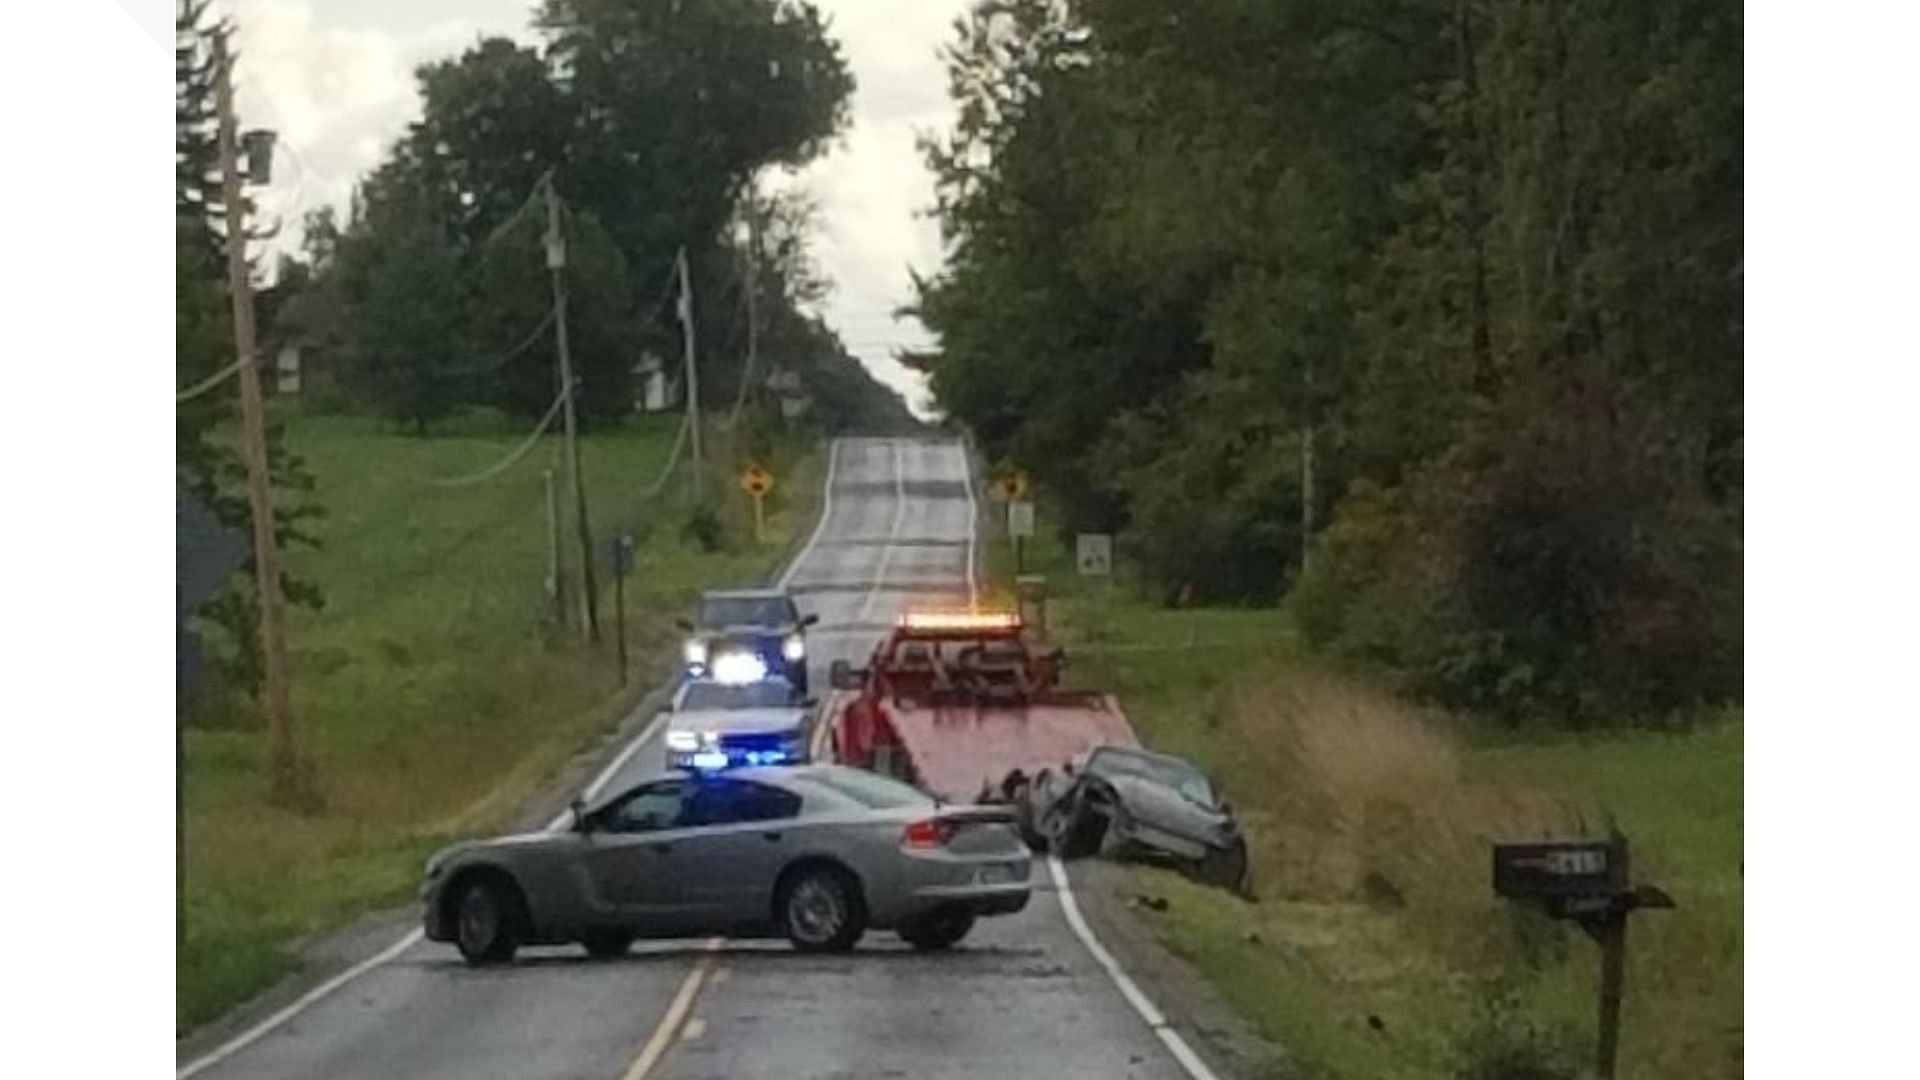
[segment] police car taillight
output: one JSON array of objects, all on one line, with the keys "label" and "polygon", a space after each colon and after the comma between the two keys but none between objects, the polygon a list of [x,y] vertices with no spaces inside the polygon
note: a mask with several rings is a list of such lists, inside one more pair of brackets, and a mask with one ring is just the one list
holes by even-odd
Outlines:
[{"label": "police car taillight", "polygon": [[937,849],[946,846],[956,830],[953,823],[938,819],[928,819],[909,824],[903,835],[902,845],[911,849]]}]

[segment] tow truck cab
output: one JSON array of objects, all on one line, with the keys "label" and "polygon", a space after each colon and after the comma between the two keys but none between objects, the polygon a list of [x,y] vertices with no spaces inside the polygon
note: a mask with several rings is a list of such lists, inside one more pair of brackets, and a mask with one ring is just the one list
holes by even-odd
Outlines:
[{"label": "tow truck cab", "polygon": [[1018,614],[989,612],[913,612],[902,615],[862,669],[837,661],[830,669],[830,681],[841,693],[828,711],[836,760],[913,780],[943,798],[966,802],[1015,768],[1031,772],[1105,744],[1137,745],[1129,724],[1110,697],[1099,693],[1062,691],[1058,684],[1065,657],[1057,650],[1041,651],[1029,642]]}]

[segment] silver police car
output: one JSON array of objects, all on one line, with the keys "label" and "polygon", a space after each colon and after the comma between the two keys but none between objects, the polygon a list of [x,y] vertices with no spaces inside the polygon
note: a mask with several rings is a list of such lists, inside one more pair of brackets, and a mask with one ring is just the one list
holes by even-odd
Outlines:
[{"label": "silver police car", "polygon": [[1030,899],[1031,856],[1003,807],[942,805],[915,788],[865,771],[823,764],[667,776],[636,785],[591,808],[577,805],[573,826],[565,831],[508,837],[451,847],[428,861],[423,896],[426,937],[455,944],[470,965],[509,961],[520,946],[580,943],[595,957],[620,956],[635,939],[726,935],[740,937],[785,936],[802,951],[849,951],[869,929],[891,930],[918,949],[947,949],[964,937],[979,917],[1017,913]]}]

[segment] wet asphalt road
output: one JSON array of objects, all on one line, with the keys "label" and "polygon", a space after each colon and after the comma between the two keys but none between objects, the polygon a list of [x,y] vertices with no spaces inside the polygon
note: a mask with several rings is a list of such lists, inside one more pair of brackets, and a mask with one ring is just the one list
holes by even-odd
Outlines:
[{"label": "wet asphalt road", "polygon": [[[591,962],[576,948],[523,950],[521,961],[501,969],[468,970],[450,946],[421,942],[361,976],[199,1076],[300,1080],[412,1077],[469,1080],[639,1080],[644,1077],[793,1080],[920,1077],[1172,1078],[1186,1075],[1074,935],[1050,886],[1017,916],[984,920],[953,953],[914,954],[890,934],[872,932],[850,956],[803,956],[776,942],[641,942],[623,962]],[[958,443],[849,438],[834,446],[829,509],[811,546],[802,550],[786,577],[802,610],[822,616],[810,637],[813,685],[827,693],[827,664],[840,657],[860,663],[900,608],[968,598],[974,514],[965,455]],[[658,773],[664,754],[655,734],[618,772],[608,792]],[[1048,882],[1045,866],[1036,862],[1036,885]],[[669,1014],[685,1022],[663,1030]]]}]

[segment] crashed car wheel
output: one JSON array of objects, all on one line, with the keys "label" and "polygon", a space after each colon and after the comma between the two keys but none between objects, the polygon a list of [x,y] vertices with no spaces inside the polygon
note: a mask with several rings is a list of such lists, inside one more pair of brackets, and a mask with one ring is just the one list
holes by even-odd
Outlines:
[{"label": "crashed car wheel", "polygon": [[1060,813],[1060,819],[1052,839],[1052,848],[1062,859],[1076,859],[1092,855],[1100,851],[1107,829],[1107,817],[1103,811],[1088,805],[1085,800],[1076,799]]},{"label": "crashed car wheel", "polygon": [[845,872],[830,866],[813,866],[800,871],[783,886],[777,905],[781,925],[795,948],[803,952],[841,952],[851,950],[865,931],[866,914],[857,887]]},{"label": "crashed car wheel", "polygon": [[902,925],[896,933],[917,951],[937,951],[949,949],[968,934],[976,921],[974,915],[965,911],[944,910],[935,912]]},{"label": "crashed car wheel", "polygon": [[1197,876],[1204,883],[1232,890],[1239,890],[1243,888],[1247,874],[1248,860],[1244,841],[1236,840],[1231,847],[1224,849],[1209,849],[1199,864]]}]

